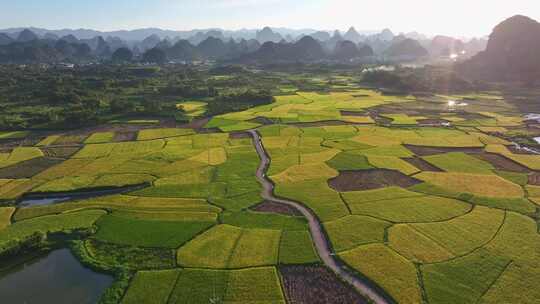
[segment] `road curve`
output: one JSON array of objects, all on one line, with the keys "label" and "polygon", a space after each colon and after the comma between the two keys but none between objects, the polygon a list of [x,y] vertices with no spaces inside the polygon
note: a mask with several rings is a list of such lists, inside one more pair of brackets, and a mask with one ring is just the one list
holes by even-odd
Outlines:
[{"label": "road curve", "polygon": [[266,200],[285,204],[293,207],[302,213],[308,221],[312,238],[319,256],[324,264],[332,270],[343,280],[355,287],[359,292],[372,301],[377,304],[387,304],[391,303],[386,297],[342,266],[332,254],[329,241],[323,231],[322,226],[318,219],[311,210],[296,202],[279,198],[274,196],[274,184],[270,181],[266,175],[266,171],[270,164],[270,157],[266,152],[259,134],[256,130],[248,130],[253,139],[253,143],[260,158],[260,163],[256,173],[257,178],[262,186],[261,196]]}]

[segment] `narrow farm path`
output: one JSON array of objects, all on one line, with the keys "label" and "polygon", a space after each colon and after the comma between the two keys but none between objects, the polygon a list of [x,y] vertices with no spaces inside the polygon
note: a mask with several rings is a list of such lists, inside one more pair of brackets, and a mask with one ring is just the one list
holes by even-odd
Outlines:
[{"label": "narrow farm path", "polygon": [[274,196],[274,184],[266,177],[266,172],[270,164],[270,158],[263,145],[259,133],[255,130],[249,130],[253,140],[254,145],[261,161],[257,170],[256,175],[263,188],[261,195],[263,199],[292,206],[303,214],[307,218],[309,225],[311,234],[317,251],[323,263],[333,271],[343,280],[355,287],[359,292],[377,304],[386,304],[390,303],[385,296],[343,267],[333,254],[330,248],[330,243],[325,234],[319,220],[311,210],[299,203],[292,201],[279,198]]}]

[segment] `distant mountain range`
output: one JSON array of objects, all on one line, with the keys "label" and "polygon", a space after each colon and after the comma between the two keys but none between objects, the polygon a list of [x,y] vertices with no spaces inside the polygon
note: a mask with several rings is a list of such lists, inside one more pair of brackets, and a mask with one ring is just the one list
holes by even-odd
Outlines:
[{"label": "distant mountain range", "polygon": [[[217,28],[201,29],[196,29],[184,31],[167,30],[156,28],[150,28],[130,30],[108,31],[100,31],[88,29],[70,29],[52,30],[41,28],[30,27],[26,28],[16,28],[0,29],[0,33],[6,33],[14,38],[23,30],[28,29],[42,37],[48,34],[59,37],[72,35],[80,39],[89,39],[97,36],[108,37],[117,37],[126,41],[139,41],[144,39],[149,36],[155,35],[163,39],[171,39],[175,38],[182,39],[187,39],[200,33],[205,33],[213,31],[217,31],[223,33],[224,37],[236,39],[245,39],[247,40],[256,38],[257,32],[262,31],[257,29],[225,30]],[[283,37],[289,36],[294,37],[316,33],[319,31],[312,29],[300,29],[278,28],[270,28],[273,32],[277,33]],[[376,31],[362,31],[363,36],[376,33]]]},{"label": "distant mountain range", "polygon": [[485,49],[485,40],[473,40],[466,42],[450,37],[438,36],[432,39],[418,33],[401,34],[396,35],[388,29],[378,32],[357,31],[353,26],[346,33],[309,30],[295,30],[266,27],[260,30],[225,31],[218,29],[183,31],[170,31],[158,29],[144,29],[128,31],[104,32],[89,30],[49,30],[37,28],[22,29],[18,28],[0,30],[0,63],[69,62],[78,63],[82,62],[110,60],[115,52],[121,48],[125,55],[125,49],[131,51],[134,59],[155,58],[143,56],[145,52],[155,49],[162,51],[163,56],[154,51],[154,55],[169,61],[222,60],[244,62],[271,62],[331,60],[344,62],[411,61],[427,58],[473,55]]}]

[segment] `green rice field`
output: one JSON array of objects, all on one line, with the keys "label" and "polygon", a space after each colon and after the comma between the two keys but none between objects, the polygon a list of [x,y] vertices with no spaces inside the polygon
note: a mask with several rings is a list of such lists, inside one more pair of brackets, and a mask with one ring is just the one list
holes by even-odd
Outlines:
[{"label": "green rice field", "polygon": [[[285,206],[264,201],[256,174],[260,160],[251,138],[242,132],[254,129],[261,135],[263,145],[271,161],[265,175],[275,184],[274,195],[303,204],[319,220],[333,256],[350,272],[375,287],[394,303],[537,303],[540,298],[540,239],[539,228],[540,192],[540,155],[516,150],[511,143],[511,133],[524,125],[519,112],[497,94],[481,93],[462,111],[453,112],[444,107],[451,98],[470,98],[465,95],[414,96],[385,94],[375,90],[357,88],[352,83],[339,90],[324,92],[299,90],[286,84],[273,103],[209,117],[204,126],[194,128],[154,125],[137,128],[135,120],[128,124],[131,138],[119,140],[120,124],[111,130],[77,134],[44,134],[29,145],[0,149],[0,258],[11,256],[30,248],[45,248],[64,236],[82,261],[115,274],[116,282],[106,293],[115,295],[115,303],[292,303],[287,292],[291,287],[281,271],[284,267],[326,267],[317,250],[307,218]],[[70,195],[114,191],[91,196],[81,196],[53,204],[23,205],[28,196]],[[205,116],[211,105],[201,101],[183,101],[176,104],[194,121]],[[0,132],[0,140],[25,138],[30,132]],[[444,119],[451,124],[438,126],[423,124],[426,119]],[[71,155],[58,148],[74,147]],[[495,106],[505,109],[495,113],[489,108]],[[47,159],[57,160],[49,165],[41,165]],[[427,105],[440,111],[424,111]],[[40,167],[28,175],[28,167]],[[394,109],[407,109],[407,115]]]}]

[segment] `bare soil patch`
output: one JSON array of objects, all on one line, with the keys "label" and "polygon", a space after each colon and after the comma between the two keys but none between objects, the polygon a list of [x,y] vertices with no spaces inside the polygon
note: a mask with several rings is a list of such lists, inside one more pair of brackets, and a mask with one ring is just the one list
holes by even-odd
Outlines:
[{"label": "bare soil patch", "polygon": [[188,123],[182,124],[178,126],[179,128],[198,129],[202,129],[210,120],[210,118],[202,118],[198,119],[195,119]]},{"label": "bare soil patch", "polygon": [[418,123],[419,124],[423,126],[439,126],[444,124],[449,123],[449,121],[442,119],[432,118],[428,118],[430,119],[422,119],[417,121]]},{"label": "bare soil patch", "polygon": [[528,176],[528,184],[538,186],[540,186],[540,172],[534,172]]},{"label": "bare soil patch", "polygon": [[464,119],[469,120],[483,119],[490,118],[490,117],[481,114],[469,112],[460,111],[462,112],[456,113],[458,114],[457,116]]},{"label": "bare soil patch", "polygon": [[483,152],[483,148],[460,147],[435,147],[423,146],[405,145],[405,147],[411,151],[416,155],[421,156],[426,156],[446,153],[451,152],[462,152],[472,154],[477,154]]},{"label": "bare soil patch", "polygon": [[529,172],[530,170],[524,166],[505,157],[504,156],[492,153],[481,153],[479,154],[475,154],[476,157],[489,163],[499,170],[514,172],[525,173]]},{"label": "bare soil patch", "polygon": [[308,122],[301,122],[289,123],[289,125],[293,125],[299,127],[311,127],[330,126],[350,125],[355,125],[355,123],[341,121],[335,120],[328,120],[328,121]]},{"label": "bare soil patch", "polygon": [[5,179],[15,179],[30,178],[39,173],[49,168],[62,162],[62,159],[55,159],[44,157],[37,158],[21,162],[11,166],[0,169],[0,178]]},{"label": "bare soil patch", "polygon": [[126,130],[128,131],[119,131],[115,132],[114,139],[113,137],[113,142],[118,142],[135,141],[137,137],[138,132],[136,131],[132,131]]},{"label": "bare soil patch", "polygon": [[301,304],[299,303],[314,304],[341,303],[368,303],[368,301],[359,294],[350,286],[338,279],[336,275],[325,267],[319,266],[281,266],[279,268],[283,281],[285,294],[289,303]]},{"label": "bare soil patch", "polygon": [[340,112],[342,116],[366,116],[367,114],[366,112],[358,111],[348,111],[342,110]]},{"label": "bare soil patch", "polygon": [[368,190],[381,188],[389,186],[397,186],[405,188],[421,183],[421,181],[412,177],[406,175],[398,171],[383,169],[372,169],[368,170],[341,171],[337,177],[328,180],[329,186],[339,192],[356,191]]},{"label": "bare soil patch", "polygon": [[[112,123],[107,123],[99,125],[82,128],[69,131],[62,134],[68,136],[84,136],[89,137],[92,133],[101,132],[136,132],[140,130],[146,129],[167,128],[173,128],[177,127],[177,123],[174,119],[168,119],[158,118],[159,123],[151,124],[131,124],[126,122]],[[140,119],[145,119],[150,117],[142,118]],[[186,125],[184,125],[178,127],[182,127]],[[185,127],[189,129],[189,126]]]},{"label": "bare soil patch", "polygon": [[351,96],[358,98],[366,97],[370,97],[370,95],[366,94],[354,94]]},{"label": "bare soil patch", "polygon": [[378,106],[370,110],[373,112],[377,115],[384,114],[405,114],[411,116],[417,116],[421,115],[420,111],[414,108],[410,108],[404,109],[403,107],[399,106],[400,107],[393,105],[385,105],[381,106]]},{"label": "bare soil patch", "polygon": [[76,145],[81,144],[88,138],[89,134],[65,134],[56,140],[52,145]]},{"label": "bare soil patch", "polygon": [[247,132],[233,132],[229,133],[229,138],[232,139],[236,139],[251,138],[251,135]]},{"label": "bare soil patch", "polygon": [[270,125],[275,123],[274,121],[266,117],[256,117],[256,118],[248,120],[248,122],[250,122],[265,125]]},{"label": "bare soil patch", "polygon": [[15,139],[4,139],[0,140],[0,148],[3,149],[12,149],[16,147],[23,146],[28,146],[26,147],[35,146],[41,140],[40,137],[25,137],[27,138]]},{"label": "bare soil patch", "polygon": [[250,208],[251,210],[259,212],[274,213],[291,216],[302,216],[302,213],[300,212],[296,209],[290,206],[283,204],[275,202],[269,201],[263,201],[263,202]]},{"label": "bare soil patch", "polygon": [[223,133],[223,131],[221,129],[217,128],[203,128],[199,129],[195,129],[195,130],[198,134],[202,134],[219,133]]},{"label": "bare soil patch", "polygon": [[404,158],[405,162],[406,161],[417,168],[423,171],[436,172],[442,172],[443,170],[435,166],[421,158],[417,157],[414,157],[410,158]]},{"label": "bare soil patch", "polygon": [[391,125],[391,124],[393,121],[394,120],[386,117],[384,117],[380,116],[378,112],[368,112],[369,116],[378,124],[383,125]]},{"label": "bare soil patch", "polygon": [[69,146],[67,147],[51,147],[41,148],[42,152],[44,153],[46,157],[55,158],[61,158],[66,159],[70,157],[76,153],[80,150],[82,146]]}]

